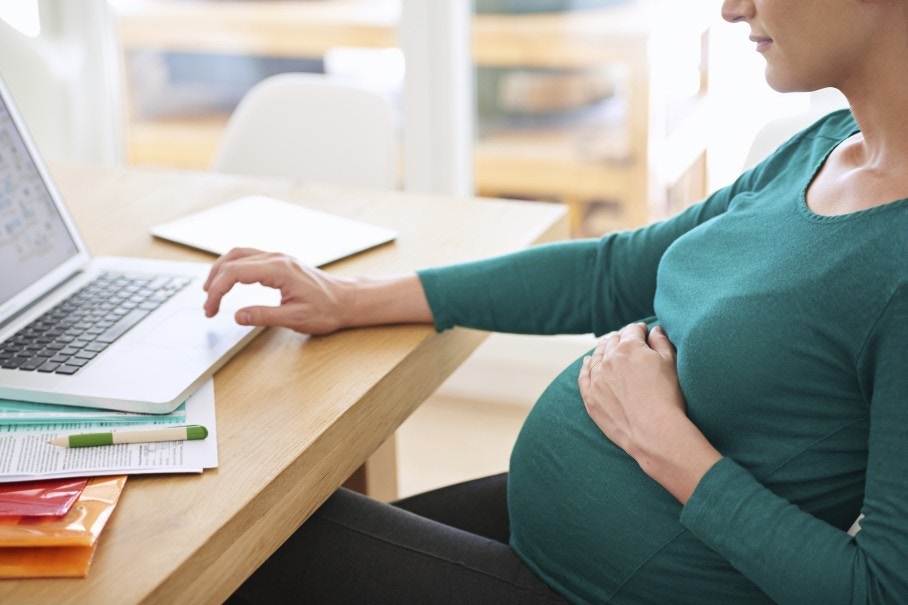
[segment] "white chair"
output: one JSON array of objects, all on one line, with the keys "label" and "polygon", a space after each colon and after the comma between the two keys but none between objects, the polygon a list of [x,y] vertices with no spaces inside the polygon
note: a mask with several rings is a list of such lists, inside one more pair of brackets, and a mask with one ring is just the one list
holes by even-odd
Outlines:
[{"label": "white chair", "polygon": [[277,177],[391,190],[397,185],[397,135],[393,111],[389,101],[376,92],[320,74],[286,73],[267,78],[256,85],[245,95],[230,118],[211,168],[215,171]]},{"label": "white chair", "polygon": [[832,89],[826,89],[811,93],[811,103],[807,110],[796,114],[775,119],[764,125],[757,133],[754,138],[744,161],[743,170],[751,168],[764,159],[795,134],[811,125],[825,115],[835,110],[847,107],[847,101],[842,94]]},{"label": "white chair", "polygon": [[810,111],[777,119],[768,122],[757,132],[745,159],[743,169],[749,169],[759,163],[795,134],[811,125],[827,112],[819,112]]}]

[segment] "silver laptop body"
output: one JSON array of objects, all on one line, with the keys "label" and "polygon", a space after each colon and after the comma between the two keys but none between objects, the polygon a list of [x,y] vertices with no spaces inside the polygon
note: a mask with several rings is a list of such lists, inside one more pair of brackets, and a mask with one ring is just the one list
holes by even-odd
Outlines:
[{"label": "silver laptop body", "polygon": [[[54,363],[43,364],[40,370],[11,367],[19,361],[0,357],[0,399],[95,407],[149,413],[165,413],[173,410],[258,332],[238,325],[232,320],[236,308],[275,299],[261,288],[242,288],[226,297],[220,314],[212,319],[205,318],[202,309],[204,294],[201,287],[209,268],[207,264],[111,257],[92,258],[77,231],[72,218],[28,134],[5,83],[0,78],[0,343],[15,341],[26,326],[44,316],[66,298],[106,271],[150,278],[149,283],[162,283],[154,276],[163,275],[188,279],[188,283],[111,343],[94,347],[103,349],[78,368],[68,367],[68,374],[50,370]],[[42,340],[49,346],[62,346],[51,336]]]}]

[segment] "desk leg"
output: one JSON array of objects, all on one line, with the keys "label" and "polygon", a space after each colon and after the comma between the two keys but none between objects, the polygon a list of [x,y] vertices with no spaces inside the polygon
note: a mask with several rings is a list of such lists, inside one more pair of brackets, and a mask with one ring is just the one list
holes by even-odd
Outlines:
[{"label": "desk leg", "polygon": [[393,433],[347,480],[344,484],[346,488],[363,493],[375,499],[387,502],[396,499],[398,495],[397,466],[396,455],[396,437]]}]

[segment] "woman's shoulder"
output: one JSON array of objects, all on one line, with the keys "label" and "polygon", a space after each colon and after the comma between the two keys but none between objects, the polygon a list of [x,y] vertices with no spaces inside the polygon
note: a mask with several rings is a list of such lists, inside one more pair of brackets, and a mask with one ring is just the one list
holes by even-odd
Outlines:
[{"label": "woman's shoulder", "polygon": [[806,149],[814,149],[824,157],[834,147],[860,130],[850,109],[844,108],[833,111],[818,118],[812,123],[793,135],[787,142],[780,146],[777,152],[784,156],[789,155],[803,156]]},{"label": "woman's shoulder", "polygon": [[840,141],[856,133],[859,129],[850,108],[843,108],[831,112],[821,117],[801,133],[806,136],[829,138]]},{"label": "woman's shoulder", "polygon": [[745,174],[754,188],[765,185],[767,181],[774,182],[786,177],[800,179],[804,173],[813,175],[833,148],[859,130],[850,110],[846,108],[837,110],[822,116],[806,127],[797,132],[781,145],[752,170],[750,174]]}]

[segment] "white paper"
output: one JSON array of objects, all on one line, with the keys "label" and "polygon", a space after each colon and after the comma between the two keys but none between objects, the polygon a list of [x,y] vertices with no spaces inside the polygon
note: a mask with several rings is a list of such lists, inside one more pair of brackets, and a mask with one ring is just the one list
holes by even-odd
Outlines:
[{"label": "white paper", "polygon": [[224,254],[232,248],[241,246],[286,253],[308,264],[320,266],[394,240],[397,236],[396,231],[368,223],[308,208],[288,202],[264,196],[248,196],[162,224],[152,227],[151,232],[154,236],[217,254]]},{"label": "white paper", "polygon": [[61,425],[75,423],[82,425],[87,422],[99,423],[96,425],[114,427],[124,423],[131,424],[149,423],[158,424],[172,424],[185,423],[185,404],[182,404],[172,412],[165,414],[149,414],[72,406],[13,401],[0,399],[0,425],[18,424],[22,425],[53,424]]},{"label": "white paper", "polygon": [[[186,401],[186,423],[205,426],[208,430],[208,438],[199,440],[116,445],[74,448],[55,446],[47,443],[52,439],[73,434],[99,431],[97,424],[90,422],[36,427],[15,425],[0,426],[0,483],[39,479],[129,474],[172,473],[200,473],[203,469],[218,467],[213,379],[208,381]],[[123,429],[146,428],[153,425],[123,425]],[[111,430],[107,427],[99,430]]]}]

